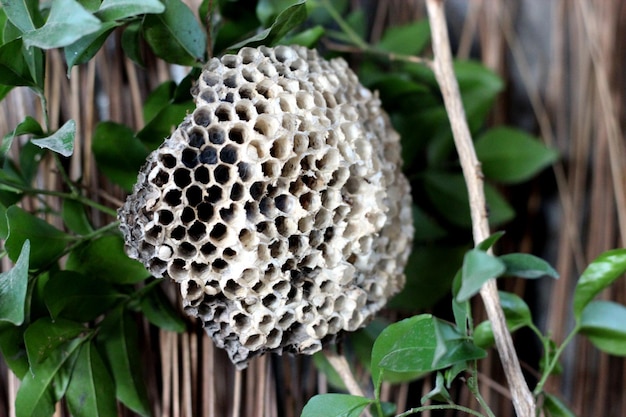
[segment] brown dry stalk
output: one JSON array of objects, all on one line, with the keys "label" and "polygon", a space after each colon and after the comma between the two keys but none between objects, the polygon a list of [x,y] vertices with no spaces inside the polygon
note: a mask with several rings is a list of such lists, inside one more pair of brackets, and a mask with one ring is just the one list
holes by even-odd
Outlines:
[{"label": "brown dry stalk", "polygon": [[[480,163],[477,158],[473,145],[453,68],[444,9],[443,0],[425,0],[430,21],[434,58],[433,67],[437,81],[441,90],[448,115],[468,190],[471,212],[474,240],[476,244],[486,239],[489,235],[489,230],[483,186],[483,177]],[[522,374],[520,365],[513,345],[511,336],[506,326],[504,315],[500,303],[495,280],[492,279],[485,284],[480,292],[490,321],[491,321],[496,343],[511,392],[516,413],[520,417],[530,417],[535,415],[535,402]]]}]

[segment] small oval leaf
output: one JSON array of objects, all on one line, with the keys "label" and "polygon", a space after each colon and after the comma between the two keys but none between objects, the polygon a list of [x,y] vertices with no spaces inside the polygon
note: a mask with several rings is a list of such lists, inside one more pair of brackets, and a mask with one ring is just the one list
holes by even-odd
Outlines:
[{"label": "small oval leaf", "polygon": [[303,409],[301,417],[359,417],[363,411],[373,400],[363,397],[345,394],[321,394],[313,397],[309,400]]}]

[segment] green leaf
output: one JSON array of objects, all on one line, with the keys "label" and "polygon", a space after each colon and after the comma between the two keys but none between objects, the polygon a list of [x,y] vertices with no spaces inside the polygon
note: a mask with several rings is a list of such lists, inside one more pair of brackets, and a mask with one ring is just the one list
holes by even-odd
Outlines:
[{"label": "green leaf", "polygon": [[195,106],[192,100],[181,103],[173,103],[166,106],[160,110],[154,118],[147,123],[142,130],[137,133],[137,137],[151,150],[155,149],[162,144],[165,139],[170,136],[174,129]]},{"label": "green leaf", "polygon": [[141,22],[133,22],[126,27],[123,32],[121,38],[121,43],[124,53],[135,63],[143,67],[144,63],[141,51],[141,43],[142,31]]},{"label": "green leaf", "polygon": [[467,336],[458,331],[456,327],[442,320],[436,319],[433,322],[437,342],[432,365],[434,369],[443,369],[458,363],[464,363],[486,357],[486,352],[472,343]]},{"label": "green leaf", "polygon": [[556,397],[548,393],[543,392],[544,399],[543,403],[543,407],[546,417],[576,417],[576,415],[560,400]]},{"label": "green leaf", "polygon": [[305,0],[301,0],[285,9],[278,15],[271,27],[245,40],[228,47],[228,49],[239,49],[245,46],[253,47],[263,45],[273,45],[280,41],[287,33],[305,21],[307,16]]},{"label": "green leaf", "polygon": [[5,363],[8,365],[11,370],[19,379],[23,379],[29,369],[29,365],[26,350],[24,344],[24,336],[25,326],[15,326],[4,323],[0,323],[0,354]]},{"label": "green leaf", "polygon": [[476,246],[476,249],[484,251],[487,251],[493,247],[497,242],[505,233],[504,231],[500,231],[495,233],[494,233],[488,237],[488,238],[481,242]]},{"label": "green leaf", "polygon": [[30,249],[30,244],[29,240],[25,240],[20,252],[20,254],[14,266],[9,270],[0,274],[0,322],[4,321],[9,322],[15,325],[20,325],[24,322],[25,310],[26,296],[28,284],[28,269]]},{"label": "green leaf", "polygon": [[63,199],[61,216],[67,228],[73,232],[82,235],[86,235],[94,231],[87,216],[84,205],[76,200],[68,199]]},{"label": "green leaf", "polygon": [[71,271],[57,271],[52,274],[45,287],[44,300],[53,318],[61,317],[82,322],[92,321],[112,307],[117,302],[124,297],[112,285],[91,275],[86,275]]},{"label": "green leaf", "polygon": [[105,358],[112,372],[115,383],[115,396],[128,407],[142,416],[150,416],[150,409],[141,364],[138,336],[139,332],[134,318],[129,314],[121,309],[117,309],[103,321],[98,341],[102,345]]},{"label": "green leaf", "polygon": [[[501,304],[506,320],[507,327],[511,333],[521,328],[532,324],[532,316],[529,307],[523,299],[512,293],[499,291],[500,304]],[[490,321],[484,321],[475,328],[473,334],[475,344],[482,348],[490,348],[495,342],[492,327]]]},{"label": "green leaf", "polygon": [[300,2],[299,0],[259,0],[256,7],[256,13],[257,17],[263,26],[266,27],[273,23],[279,14],[286,9]]},{"label": "green leaf", "polygon": [[368,398],[345,394],[319,394],[311,398],[304,407],[302,411],[301,417],[359,417],[368,405],[373,404],[373,400]]},{"label": "green leaf", "polygon": [[379,386],[381,379],[397,382],[413,380],[427,372],[434,370],[433,366],[433,360],[437,343],[434,326],[434,318],[429,314],[421,314],[392,324],[382,331],[373,346],[371,363],[372,375],[374,386]]},{"label": "green leaf", "polygon": [[5,247],[11,260],[16,261],[20,255],[25,241],[30,239],[30,257],[29,259],[30,269],[38,269],[48,265],[58,258],[63,252],[69,239],[69,236],[42,220],[28,213],[22,209],[16,206],[10,206],[7,211],[7,217],[9,229],[9,235],[5,243]]},{"label": "green leaf", "polygon": [[165,7],[159,0],[143,0],[139,2],[135,0],[104,0],[96,13],[97,17],[104,21],[114,21],[145,14],[157,14],[165,12]]},{"label": "green leaf", "polygon": [[163,291],[159,284],[143,296],[140,303],[140,309],[147,319],[153,324],[165,330],[182,333],[186,327],[185,323],[181,316],[174,308],[171,302]]},{"label": "green leaf", "polygon": [[37,84],[33,78],[29,68],[28,63],[24,57],[22,51],[22,39],[16,39],[0,46],[0,84],[12,86],[36,86]]},{"label": "green leaf", "polygon": [[65,59],[67,64],[67,76],[70,77],[72,67],[78,65],[85,63],[92,59],[102,46],[108,37],[119,24],[115,22],[106,22],[101,25],[100,29],[88,35],[84,36],[73,43],[65,47],[64,50]]},{"label": "green leaf", "polygon": [[162,0],[166,10],[161,14],[156,15],[152,14],[145,16],[143,24],[144,37],[156,55],[168,62],[184,65],[193,66],[204,61],[206,46],[206,35],[193,13],[186,4],[179,0]]},{"label": "green leaf", "polygon": [[324,36],[325,32],[324,27],[320,26],[316,26],[297,33],[292,36],[285,36],[281,41],[277,42],[284,45],[299,45],[304,46],[311,49],[315,47],[320,39]]},{"label": "green leaf", "polygon": [[430,216],[418,206],[414,204],[412,207],[413,221],[415,228],[414,242],[431,242],[445,237],[447,234],[446,230],[441,226]]},{"label": "green leaf", "polygon": [[24,340],[29,361],[32,372],[36,373],[45,361],[53,352],[82,334],[88,331],[82,324],[73,321],[62,319],[55,320],[48,318],[42,318],[29,325],[24,334]]},{"label": "green leaf", "polygon": [[582,313],[586,306],[596,295],[609,286],[626,271],[626,249],[617,249],[605,252],[592,261],[582,274],[575,288],[573,300],[573,307],[576,320],[579,321]]},{"label": "green leaf", "polygon": [[330,363],[326,357],[323,352],[316,352],[312,358],[317,371],[324,375],[329,385],[337,390],[346,391],[345,384],[335,369]]},{"label": "green leaf", "polygon": [[40,28],[28,32],[23,35],[24,44],[28,47],[35,46],[44,49],[50,49],[68,46],[84,36],[91,34],[97,31],[101,28],[101,22],[84,8],[82,5],[75,0],[56,0],[52,2],[49,16],[45,24]]},{"label": "green leaf", "polygon": [[117,415],[117,406],[114,395],[115,387],[100,355],[92,342],[83,344],[80,350],[75,364],[67,390],[66,399],[69,410],[74,417],[105,417]]},{"label": "green leaf", "polygon": [[406,25],[389,27],[384,33],[379,43],[376,45],[376,49],[387,52],[404,55],[417,55],[426,47],[430,39],[430,28],[428,20],[422,20]]},{"label": "green leaf", "polygon": [[444,376],[439,372],[437,372],[436,377],[435,387],[429,392],[421,398],[420,402],[423,406],[427,402],[431,400],[442,402],[446,402],[451,403],[453,402],[452,398],[446,388],[444,384]]},{"label": "green leaf", "polygon": [[1,240],[5,240],[7,238],[8,234],[8,225],[6,215],[6,207],[0,203],[0,238]]},{"label": "green leaf", "polygon": [[[143,117],[146,124],[148,124],[158,117],[159,113],[173,103],[174,93],[176,89],[176,83],[173,81],[165,81],[158,86],[149,94],[144,103],[143,108]],[[170,127],[166,136],[170,134],[171,127]]]},{"label": "green leaf", "polygon": [[548,276],[556,279],[560,276],[551,265],[542,259],[530,254],[515,253],[498,256],[498,258],[505,264],[506,268],[504,275],[530,279],[540,278],[547,275]]},{"label": "green leaf", "polygon": [[626,356],[626,307],[620,304],[609,301],[592,301],[583,309],[579,324],[581,333],[588,337],[591,342],[599,349],[610,354],[620,356]]},{"label": "green leaf", "polygon": [[103,280],[110,283],[119,284],[131,284],[139,282],[150,276],[150,274],[143,266],[140,262],[128,258],[124,251],[124,243],[122,237],[116,234],[101,237],[77,248],[71,252],[67,260],[66,267],[67,270],[75,271],[89,276],[95,280]]},{"label": "green leaf", "polygon": [[477,155],[482,165],[483,172],[487,178],[505,183],[518,183],[529,179],[558,159],[558,151],[548,148],[537,139],[519,130],[502,127],[489,129],[485,134],[476,140],[475,146]]},{"label": "green leaf", "polygon": [[108,121],[109,122],[102,122],[97,125],[93,135],[92,150],[99,169],[113,182],[130,191],[136,181],[139,170],[144,163],[148,155],[148,151],[144,145],[135,137],[133,131],[129,128],[123,125]]},{"label": "green leaf", "polygon": [[456,296],[456,300],[460,302],[467,301],[474,295],[479,292],[484,283],[490,279],[497,278],[505,272],[506,268],[503,262],[497,258],[482,251],[476,249],[472,249],[465,254],[462,270],[462,282],[460,290]]},{"label": "green leaf", "polygon": [[76,338],[52,351],[38,367],[36,373],[33,369],[25,375],[16,396],[15,404],[17,417],[50,417],[54,411],[54,405],[63,395],[67,387],[68,375],[63,369],[68,363],[72,363],[75,355],[85,339],[81,338]]},{"label": "green leaf", "polygon": [[49,137],[37,139],[32,139],[31,142],[41,148],[49,149],[63,156],[68,157],[73,154],[74,146],[74,141],[76,133],[76,122],[72,119],[64,124],[59,130]]},{"label": "green leaf", "polygon": [[39,26],[41,17],[38,10],[39,2],[38,0],[2,0],[2,7],[11,23],[18,28],[20,32],[25,33],[33,30]]},{"label": "green leaf", "polygon": [[0,147],[0,162],[3,163],[7,153],[8,152],[15,137],[26,134],[43,135],[43,131],[41,127],[37,121],[30,116],[26,116],[24,120],[18,124],[14,130],[4,136],[2,140],[2,144]]},{"label": "green leaf", "polygon": [[496,96],[502,91],[504,84],[501,78],[494,72],[478,62],[470,61],[460,61],[456,60],[454,63],[454,69],[458,82],[463,104],[471,132],[475,132],[484,125],[485,120],[493,105]]}]

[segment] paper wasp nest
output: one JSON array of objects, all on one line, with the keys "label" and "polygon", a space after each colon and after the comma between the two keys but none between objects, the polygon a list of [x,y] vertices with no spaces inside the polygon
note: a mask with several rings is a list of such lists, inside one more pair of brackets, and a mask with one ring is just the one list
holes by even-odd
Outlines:
[{"label": "paper wasp nest", "polygon": [[168,276],[179,284],[186,313],[203,321],[208,334],[226,351],[237,368],[245,368],[250,358],[267,351],[313,354],[340,331],[354,331],[366,323],[404,284],[403,270],[411,247],[412,228],[410,186],[401,172],[399,136],[390,125],[377,97],[361,85],[343,59],[325,61],[314,51],[300,47],[244,48],[237,54],[209,60],[194,90],[196,108],[163,144],[148,157],[133,192],[119,212],[128,255],[143,262],[155,277]]}]

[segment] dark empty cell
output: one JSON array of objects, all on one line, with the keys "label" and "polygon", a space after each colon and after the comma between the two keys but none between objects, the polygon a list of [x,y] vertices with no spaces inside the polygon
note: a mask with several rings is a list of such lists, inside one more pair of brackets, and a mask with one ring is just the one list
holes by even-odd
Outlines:
[{"label": "dark empty cell", "polygon": [[197,206],[197,215],[199,220],[204,222],[208,222],[212,217],[214,213],[214,210],[212,205],[208,203],[204,202]]},{"label": "dark empty cell", "polygon": [[275,219],[275,221],[276,227],[279,233],[284,236],[287,229],[286,223],[286,219],[284,216],[280,216]]},{"label": "dark empty cell", "polygon": [[213,244],[209,243],[206,243],[200,248],[200,252],[206,256],[208,256],[213,254],[216,252],[216,248]]},{"label": "dark empty cell", "polygon": [[234,215],[235,207],[232,203],[229,207],[227,207],[220,209],[219,214],[220,212],[220,217],[226,222],[230,222],[232,219]]},{"label": "dark empty cell", "polygon": [[302,177],[303,183],[308,187],[312,189],[316,189],[317,185],[316,186],[317,181],[316,177],[311,175],[311,176],[306,175]]},{"label": "dark empty cell", "polygon": [[176,239],[174,240],[179,240],[183,239],[186,233],[185,227],[183,226],[178,226],[172,230],[170,234],[171,238]]},{"label": "dark empty cell", "polygon": [[197,148],[200,148],[205,142],[204,135],[202,131],[198,129],[192,129],[188,134],[189,142],[190,146]]},{"label": "dark empty cell", "polygon": [[209,146],[202,150],[200,154],[199,159],[203,164],[212,164],[210,165],[217,163],[217,151],[214,147]]},{"label": "dark empty cell", "polygon": [[185,194],[186,194],[188,204],[194,207],[201,203],[203,198],[202,194],[202,190],[199,186],[193,185],[188,188]]},{"label": "dark empty cell", "polygon": [[186,224],[192,222],[196,218],[194,209],[190,207],[185,207],[182,212],[180,218],[182,222]]},{"label": "dark empty cell", "polygon": [[242,181],[246,181],[249,180],[252,175],[252,170],[248,164],[244,162],[240,162],[237,166],[238,166],[238,173]]},{"label": "dark empty cell", "polygon": [[230,140],[231,140],[236,143],[241,144],[244,142],[244,128],[240,127],[233,127],[229,132],[228,136]]},{"label": "dark empty cell", "polygon": [[209,171],[206,167],[202,166],[196,169],[194,173],[194,179],[198,182],[199,182],[203,184],[207,184],[210,180]]},{"label": "dark empty cell", "polygon": [[195,111],[193,116],[194,120],[195,123],[200,126],[207,127],[211,122],[211,115],[209,111],[207,109],[203,108],[204,109],[199,109]]},{"label": "dark empty cell", "polygon": [[205,198],[208,202],[213,203],[215,203],[221,200],[222,196],[222,188],[216,185],[214,185],[207,190],[208,194],[206,198]]},{"label": "dark empty cell", "polygon": [[216,181],[221,184],[224,184],[228,182],[230,178],[230,171],[228,166],[224,165],[220,165],[215,168],[213,175]]},{"label": "dark empty cell", "polygon": [[173,155],[169,154],[161,154],[159,158],[161,163],[167,168],[173,168],[176,164],[176,159]]},{"label": "dark empty cell", "polygon": [[181,168],[178,169],[174,171],[174,182],[178,187],[183,188],[187,186],[191,183],[191,174],[189,170]]},{"label": "dark empty cell", "polygon": [[[291,259],[287,259],[283,265],[281,267],[281,271],[284,272],[290,271],[297,267],[296,262],[293,258],[289,258]],[[280,285],[276,285],[272,288],[276,289]]]},{"label": "dark empty cell", "polygon": [[210,237],[219,241],[225,237],[227,233],[227,228],[224,224],[220,223],[217,223],[213,228],[210,233]]},{"label": "dark empty cell", "polygon": [[[219,258],[212,262],[213,267],[218,270],[222,270],[226,268],[228,265],[228,263],[224,260]],[[234,284],[234,281],[230,281],[228,282],[233,282]]]},{"label": "dark empty cell", "polygon": [[171,206],[176,206],[180,204],[181,204],[182,200],[181,201],[182,193],[180,190],[172,190],[168,191],[164,197],[164,201]]},{"label": "dark empty cell", "polygon": [[207,269],[207,265],[195,262],[192,262],[191,265],[192,272],[193,271],[197,273],[201,273],[203,272]]},{"label": "dark empty cell", "polygon": [[198,165],[198,152],[190,148],[186,148],[188,149],[183,150],[181,160],[183,163],[187,168],[193,168]]},{"label": "dark empty cell", "polygon": [[212,90],[207,89],[203,91],[202,91],[200,95],[201,100],[205,101],[207,103],[212,103],[216,101],[217,99],[216,93]]},{"label": "dark empty cell", "polygon": [[169,180],[169,175],[166,171],[160,170],[152,181],[155,186],[160,187],[167,183]]},{"label": "dark empty cell", "polygon": [[188,242],[182,242],[178,247],[178,251],[182,257],[183,256],[190,257],[195,255],[196,251],[196,250],[195,246],[194,246]]},{"label": "dark empty cell", "polygon": [[256,108],[258,114],[263,114],[267,112],[268,104],[265,102],[260,101],[255,104],[255,108]]},{"label": "dark empty cell", "polygon": [[219,83],[219,75],[215,73],[206,71],[202,73],[202,78],[205,83],[209,86],[213,86]]},{"label": "dark empty cell", "polygon": [[153,239],[157,239],[162,230],[162,227],[160,226],[154,226],[146,232],[147,236]]},{"label": "dark empty cell", "polygon": [[235,98],[233,93],[231,92],[228,92],[223,100],[224,102],[233,103],[234,103]]},{"label": "dark empty cell", "polygon": [[236,74],[232,74],[224,79],[224,84],[226,87],[233,88],[237,88],[238,83],[237,82],[237,76]]},{"label": "dark empty cell", "polygon": [[178,272],[183,272],[186,266],[186,262],[182,259],[175,259],[172,263],[172,268]]},{"label": "dark empty cell", "polygon": [[174,217],[172,212],[168,210],[161,210],[157,213],[159,213],[159,223],[163,225],[167,225],[169,224],[173,221]]},{"label": "dark empty cell", "polygon": [[306,193],[302,195],[301,195],[299,199],[301,207],[305,210],[308,210],[312,202],[313,198],[313,197],[312,193]]},{"label": "dark empty cell", "polygon": [[212,127],[209,131],[209,141],[214,144],[219,145],[224,143],[225,139],[225,133],[223,129],[219,127]]},{"label": "dark empty cell", "polygon": [[249,113],[248,108],[245,106],[238,106],[236,109],[236,113],[239,119],[243,121],[249,121],[251,117]]},{"label": "dark empty cell", "polygon": [[231,200],[236,201],[240,200],[243,197],[244,189],[241,183],[234,183],[232,186],[230,196]]},{"label": "dark empty cell", "polygon": [[216,109],[215,114],[219,121],[230,121],[231,117],[230,110],[225,106],[221,106]]},{"label": "dark empty cell", "polygon": [[271,294],[269,294],[263,299],[262,303],[265,307],[269,308],[273,306],[277,299],[275,295]]},{"label": "dark empty cell", "polygon": [[237,161],[238,158],[237,149],[236,147],[231,145],[226,145],[220,152],[220,158],[224,163],[233,164]]},{"label": "dark empty cell", "polygon": [[293,235],[288,238],[289,247],[289,251],[293,253],[297,253],[300,249],[302,246],[302,240],[301,236],[297,235]]},{"label": "dark empty cell", "polygon": [[196,220],[188,230],[188,235],[191,240],[196,241],[200,240],[200,239],[206,235],[206,226],[202,223]]},{"label": "dark empty cell", "polygon": [[244,86],[239,89],[239,94],[242,99],[251,99],[254,97],[255,93],[254,89],[251,86],[247,85],[248,86]]},{"label": "dark empty cell", "polygon": [[232,258],[237,255],[237,252],[231,248],[227,248],[223,250],[223,255],[228,258]]},{"label": "dark empty cell", "polygon": [[266,216],[270,215],[273,208],[273,204],[272,199],[268,197],[263,197],[259,203],[259,209],[262,214]]},{"label": "dark empty cell", "polygon": [[263,189],[265,188],[263,182],[256,182],[251,185],[250,189],[250,193],[251,197],[255,200],[259,200],[263,194],[265,190]]},{"label": "dark empty cell", "polygon": [[289,198],[288,196],[283,194],[284,195],[280,195],[275,198],[275,205],[277,209],[283,212],[288,212],[290,208],[289,205]]},{"label": "dark empty cell", "polygon": [[257,232],[262,233],[263,233],[269,229],[269,223],[267,222],[261,222],[257,224],[256,228]]},{"label": "dark empty cell", "polygon": [[247,219],[252,220],[256,217],[258,208],[254,202],[247,202],[244,206],[244,210],[246,214]]}]

